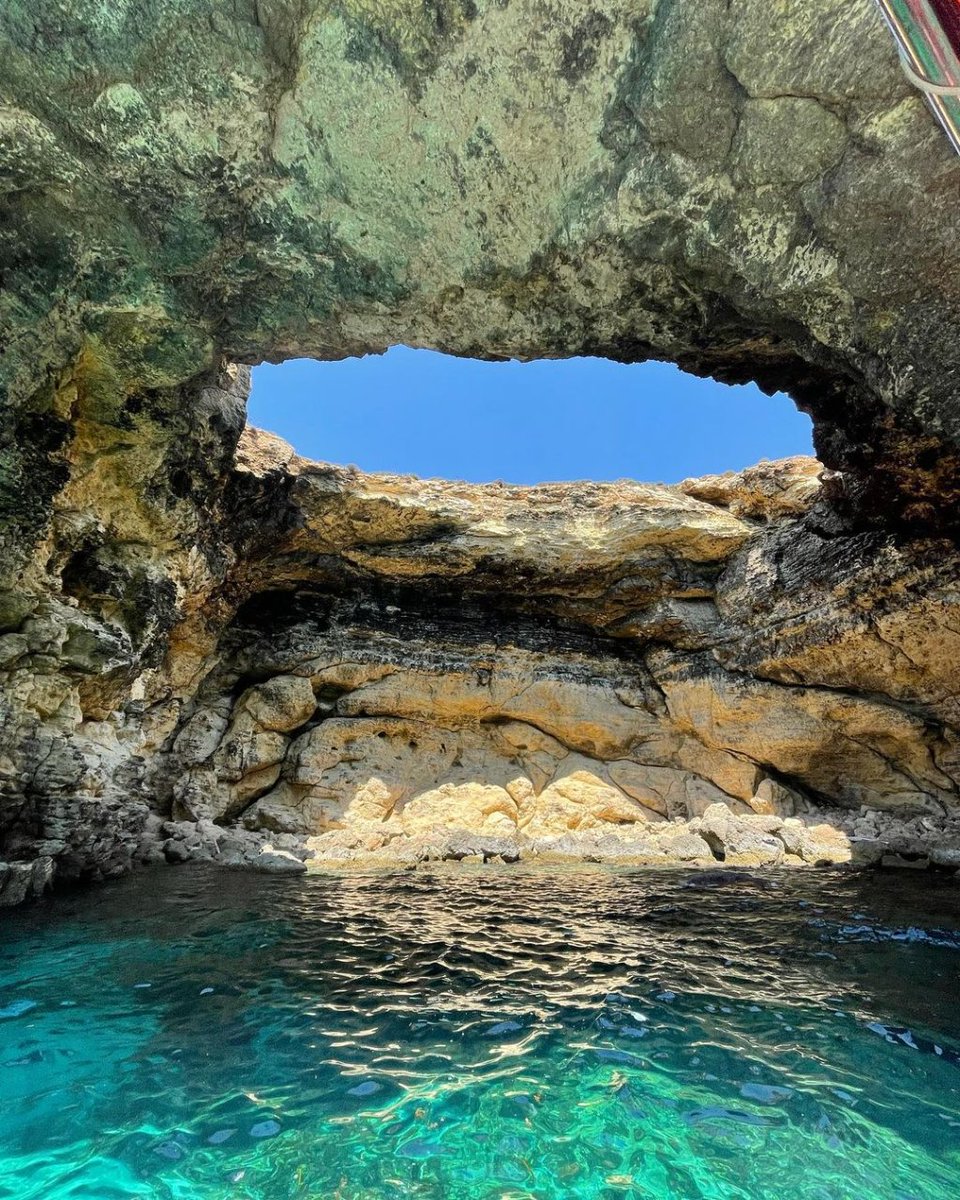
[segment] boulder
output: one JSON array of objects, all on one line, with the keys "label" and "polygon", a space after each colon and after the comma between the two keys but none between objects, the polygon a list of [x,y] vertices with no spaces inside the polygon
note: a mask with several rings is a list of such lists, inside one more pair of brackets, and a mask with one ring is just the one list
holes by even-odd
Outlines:
[{"label": "boulder", "polygon": [[236,712],[248,712],[255,722],[264,730],[288,734],[302,726],[314,715],[317,705],[310,679],[302,676],[287,675],[276,677],[248,689],[239,699],[236,706]]}]

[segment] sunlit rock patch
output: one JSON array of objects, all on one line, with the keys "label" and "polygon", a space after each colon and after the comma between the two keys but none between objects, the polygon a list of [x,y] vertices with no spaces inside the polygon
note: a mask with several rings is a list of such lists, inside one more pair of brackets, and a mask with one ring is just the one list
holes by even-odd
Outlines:
[{"label": "sunlit rock patch", "polygon": [[53,877],[109,876],[141,861],[206,858],[279,870],[315,865],[381,865],[444,858],[682,862],[774,866],[891,861],[954,865],[960,772],[953,687],[960,651],[950,619],[956,556],[941,542],[835,529],[815,459],[793,459],[670,487],[629,483],[509,487],[376,475],[303,460],[276,437],[245,429],[219,507],[208,517],[222,538],[218,575],[189,555],[165,654],[146,671],[117,617],[128,577],[102,551],[67,566],[68,592],[0,640],[8,683],[8,789],[20,805],[6,833],[8,899],[41,889]]}]

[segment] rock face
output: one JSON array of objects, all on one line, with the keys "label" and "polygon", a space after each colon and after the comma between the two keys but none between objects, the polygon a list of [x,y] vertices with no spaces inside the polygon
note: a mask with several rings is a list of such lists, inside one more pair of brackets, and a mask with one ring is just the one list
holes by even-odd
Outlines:
[{"label": "rock face", "polygon": [[582,483],[521,488],[372,475],[303,460],[277,438],[246,427],[209,521],[223,558],[221,578],[204,575],[176,606],[165,659],[149,666],[116,618],[119,595],[80,590],[79,579],[101,580],[97,552],[85,553],[73,594],[53,597],[0,643],[7,672],[6,778],[20,796],[5,829],[6,854],[67,874],[112,873],[139,859],[208,857],[280,870],[302,863],[386,865],[432,858],[724,862],[742,866],[873,861],[894,850],[914,859],[960,852],[960,762],[953,681],[960,663],[960,631],[951,628],[957,556],[947,542],[836,530],[815,459],[793,459],[675,486]]},{"label": "rock face", "polygon": [[[927,815],[941,834],[960,808],[952,684],[960,657],[960,638],[945,623],[953,592],[949,547],[874,535],[838,535],[822,528],[820,466],[809,458],[766,463],[743,473],[667,487],[619,483],[510,488],[373,476],[304,461],[270,436],[247,429],[241,442],[236,489],[274,514],[275,528],[239,562],[245,598],[226,625],[195,695],[181,710],[177,735],[157,757],[153,787],[167,780],[173,816],[298,836],[324,862],[409,855],[593,855],[643,861],[723,858],[742,865],[858,858],[837,814],[825,828],[822,808]],[[911,687],[901,657],[917,664]]]},{"label": "rock face", "polygon": [[138,426],[159,406],[150,393],[184,384],[217,363],[299,355],[334,357],[405,342],[483,356],[599,354],[621,359],[669,358],[692,370],[789,389],[816,416],[820,459],[845,475],[846,499],[862,512],[876,503],[914,522],[932,522],[956,501],[960,412],[956,403],[960,237],[954,220],[960,165],[900,67],[872,0],[698,0],[534,0],[328,5],[312,0],[119,0],[10,0],[0,14],[0,265],[5,293],[0,384],[10,398],[8,469],[18,484],[3,498],[24,549],[45,529],[51,497],[63,483],[57,460],[80,418]]},{"label": "rock face", "polygon": [[[870,0],[733,0],[396,5],[170,0],[12,0],[0,14],[0,823],[0,900],[40,891],[53,876],[110,875],[140,858],[211,854],[285,870],[290,856],[550,854],[778,862],[853,856],[851,841],[949,860],[960,767],[957,740],[960,240],[955,219],[960,165],[912,90]],[[343,356],[404,342],[489,357],[599,354],[630,361],[656,356],[723,379],[787,388],[814,419],[819,457],[666,488],[624,484],[504,488],[367,476],[298,460],[290,449],[244,428],[246,366],[262,358]]]}]

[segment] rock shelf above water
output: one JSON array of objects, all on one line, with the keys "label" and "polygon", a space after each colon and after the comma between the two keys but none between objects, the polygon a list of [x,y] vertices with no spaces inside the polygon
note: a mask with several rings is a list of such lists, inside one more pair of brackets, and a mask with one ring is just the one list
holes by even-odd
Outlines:
[{"label": "rock shelf above water", "polygon": [[[956,559],[945,542],[832,531],[817,460],[792,459],[675,486],[586,483],[525,488],[374,475],[307,461],[271,434],[244,429],[219,518],[231,553],[220,578],[197,590],[170,633],[167,657],[151,671],[169,693],[153,704],[111,698],[134,688],[122,665],[102,669],[117,646],[116,623],[75,596],[53,600],[0,643],[21,712],[21,770],[42,800],[7,836],[21,859],[41,858],[62,874],[112,873],[138,860],[207,858],[270,869],[402,865],[437,859],[709,863],[756,866],[925,862],[954,867],[960,795],[954,681],[960,638],[950,627]],[[139,688],[156,688],[142,671]]]}]

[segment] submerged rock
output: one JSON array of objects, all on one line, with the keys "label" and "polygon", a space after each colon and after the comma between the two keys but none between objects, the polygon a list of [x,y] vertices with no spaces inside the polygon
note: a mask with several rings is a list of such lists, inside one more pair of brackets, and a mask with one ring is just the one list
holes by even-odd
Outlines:
[{"label": "submerged rock", "polygon": [[348,1089],[347,1094],[353,1097],[360,1098],[365,1098],[373,1095],[382,1090],[382,1085],[372,1080],[367,1080],[357,1085],[352,1088]]},{"label": "submerged rock", "polygon": [[0,1008],[0,1019],[9,1019],[21,1016],[37,1007],[37,1002],[29,999],[21,999],[12,1002]]},{"label": "submerged rock", "polygon": [[274,1120],[267,1120],[255,1124],[250,1128],[249,1133],[250,1136],[257,1139],[267,1138],[275,1136],[281,1131],[281,1127],[280,1123]]},{"label": "submerged rock", "polygon": [[766,1105],[773,1105],[781,1103],[791,1098],[794,1093],[791,1088],[747,1082],[740,1089],[741,1097]]}]

